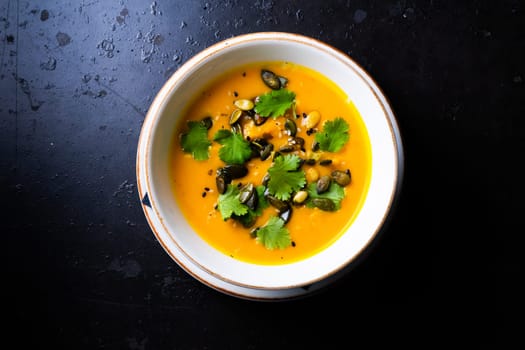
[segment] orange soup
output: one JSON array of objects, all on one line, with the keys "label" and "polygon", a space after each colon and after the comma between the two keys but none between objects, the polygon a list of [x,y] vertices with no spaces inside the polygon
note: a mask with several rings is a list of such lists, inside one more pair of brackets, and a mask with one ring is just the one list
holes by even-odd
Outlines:
[{"label": "orange soup", "polygon": [[361,207],[369,186],[371,170],[371,155],[369,138],[361,117],[348,96],[335,84],[320,74],[308,68],[288,62],[263,62],[244,66],[225,73],[208,86],[190,103],[174,135],[171,158],[173,193],[189,223],[203,239],[218,250],[235,259],[256,264],[273,265],[295,262],[316,254],[334,242],[351,224]]}]

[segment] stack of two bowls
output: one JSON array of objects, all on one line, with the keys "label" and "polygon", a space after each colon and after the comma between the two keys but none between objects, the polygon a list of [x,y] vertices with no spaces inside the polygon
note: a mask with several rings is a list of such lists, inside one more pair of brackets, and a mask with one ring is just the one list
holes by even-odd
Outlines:
[{"label": "stack of two bowls", "polygon": [[[200,52],[178,69],[159,91],[146,116],[140,135],[137,154],[137,184],[145,215],[152,230],[163,248],[181,268],[206,285],[223,293],[244,299],[273,301],[293,299],[313,294],[341,278],[364,258],[385,227],[400,191],[403,173],[403,153],[402,142],[396,119],[387,99],[372,78],[347,55],[316,39],[289,33],[264,32],[243,35],[222,41]],[[335,89],[338,98],[358,120],[348,122],[343,111],[329,110],[336,100],[326,101],[327,96],[315,91],[308,79],[297,78],[309,71]],[[249,193],[245,175],[216,177],[225,167],[222,163],[240,164],[252,174],[247,179],[260,179],[270,172],[275,177],[255,182]],[[278,67],[267,75],[266,88],[262,83],[252,88],[244,82],[254,78],[249,68],[266,72],[268,67]],[[339,184],[332,175],[328,193],[317,192],[318,178],[336,172],[346,178]],[[236,79],[244,84],[227,87],[223,92],[215,85],[230,72],[241,72]],[[225,97],[232,106],[212,111],[210,105],[222,106],[222,102],[195,108],[195,101],[206,99],[222,101]],[[258,194],[262,206],[250,205],[243,193]],[[319,111],[325,121],[318,124],[309,120]],[[337,150],[344,153],[329,160],[326,156]],[[182,185],[175,175],[182,173],[186,182]],[[271,127],[279,129],[278,134],[270,135]],[[248,120],[240,128],[237,118]],[[250,257],[251,248],[257,251],[257,257]],[[214,236],[222,236],[217,242],[212,241]],[[197,169],[207,169],[204,176]],[[245,164],[254,157],[254,164]],[[270,213],[265,218],[263,208]]]}]

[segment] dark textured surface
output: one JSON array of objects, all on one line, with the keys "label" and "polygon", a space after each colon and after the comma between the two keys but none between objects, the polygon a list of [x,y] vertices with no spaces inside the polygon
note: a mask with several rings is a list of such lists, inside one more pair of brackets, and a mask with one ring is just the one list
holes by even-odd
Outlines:
[{"label": "dark textured surface", "polygon": [[[3,223],[3,254],[6,332],[3,341],[18,344],[11,348],[47,347],[53,349],[203,349],[334,348],[330,343],[349,344],[357,340],[390,345],[421,344],[493,344],[497,347],[510,340],[523,343],[518,311],[523,305],[521,256],[515,238],[522,230],[512,229],[514,190],[523,149],[523,119],[525,112],[525,7],[522,1],[268,1],[164,1],[128,0],[30,1],[0,0],[0,165]],[[158,89],[189,57],[215,42],[242,33],[267,30],[300,33],[320,39],[350,55],[373,76],[389,98],[398,119],[406,151],[405,181],[398,209],[389,228],[367,259],[336,286],[310,298],[284,303],[260,303],[236,299],[213,290],[194,280],[175,264],[156,241],[144,217],[136,190],[135,169],[136,146],[143,118]]]}]

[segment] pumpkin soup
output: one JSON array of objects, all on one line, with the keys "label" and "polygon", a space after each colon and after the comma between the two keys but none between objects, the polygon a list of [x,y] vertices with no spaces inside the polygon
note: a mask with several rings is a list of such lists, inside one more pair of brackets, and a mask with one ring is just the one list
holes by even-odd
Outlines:
[{"label": "pumpkin soup", "polygon": [[368,134],[359,114],[348,96],[330,80],[311,69],[288,62],[262,62],[244,66],[224,74],[204,89],[189,105],[175,133],[171,157],[171,175],[174,195],[188,221],[197,233],[212,246],[235,259],[258,264],[273,265],[295,262],[316,254],[336,240],[355,218],[367,193],[371,171],[371,155]]}]

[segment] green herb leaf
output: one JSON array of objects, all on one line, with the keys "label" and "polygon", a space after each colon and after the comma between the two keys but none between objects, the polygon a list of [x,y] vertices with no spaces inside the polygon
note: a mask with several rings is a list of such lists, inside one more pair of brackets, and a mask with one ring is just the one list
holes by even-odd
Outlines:
[{"label": "green herb leaf", "polygon": [[219,142],[220,142],[220,140],[228,138],[232,136],[232,132],[230,130],[224,129],[220,129],[214,134],[213,139],[214,141]]},{"label": "green herb leaf", "polygon": [[289,108],[294,104],[295,98],[295,93],[289,90],[285,89],[281,89],[277,90],[273,90],[265,94],[261,95],[255,105],[255,112],[264,117],[271,117],[276,118],[284,115]]},{"label": "green herb leaf", "polygon": [[324,151],[337,152],[345,145],[349,138],[349,126],[347,122],[341,117],[337,117],[334,121],[326,121],[323,126],[323,130],[315,134],[315,139],[319,144],[320,149]]},{"label": "green herb leaf", "polygon": [[273,164],[268,170],[270,177],[268,184],[268,189],[270,193],[280,200],[287,200],[291,197],[291,193],[300,189],[306,184],[305,174],[303,170],[298,170],[300,162],[299,155],[291,154],[275,157]]},{"label": "green herb leaf", "polygon": [[213,140],[221,144],[222,146],[219,150],[219,156],[221,160],[228,164],[244,164],[251,157],[252,153],[251,147],[249,142],[245,140],[241,134],[237,133],[233,133],[229,130],[221,129],[215,133]]},{"label": "green herb leaf", "polygon": [[207,160],[209,157],[209,153],[208,151],[211,144],[207,137],[208,130],[204,124],[200,122],[196,121],[190,121],[186,124],[188,125],[189,131],[181,135],[181,144],[182,150],[186,153],[191,153],[195,160]]},{"label": "green herb leaf", "polygon": [[280,217],[272,216],[265,225],[258,229],[256,233],[257,235],[256,240],[270,250],[288,248],[291,244],[291,238],[288,229],[284,227],[285,222]]},{"label": "green herb leaf", "polygon": [[264,209],[270,206],[264,195],[265,187],[261,185],[255,187],[258,195],[258,202],[255,211],[248,207],[248,211],[245,215],[240,216],[233,214],[232,218],[242,223],[246,227],[250,227],[254,223],[256,218],[262,215]]},{"label": "green herb leaf", "polygon": [[258,216],[262,215],[264,209],[268,208],[270,204],[268,202],[265,196],[264,197],[265,187],[266,186],[260,185],[255,187],[258,195],[258,203],[256,208],[255,213]]},{"label": "green herb leaf", "polygon": [[312,199],[317,198],[325,198],[329,199],[333,201],[335,205],[335,210],[339,210],[341,206],[341,202],[345,195],[344,188],[336,183],[332,182],[328,190],[322,194],[318,194],[316,188],[316,183],[311,183],[307,186],[308,198],[306,204],[307,207],[312,208],[314,207],[311,202]]},{"label": "green herb leaf", "polygon": [[233,185],[229,184],[225,193],[219,195],[218,202],[218,208],[221,214],[223,220],[225,221],[234,215],[241,216],[247,214],[249,209],[248,206],[240,202],[239,197],[240,192],[238,187]]}]

